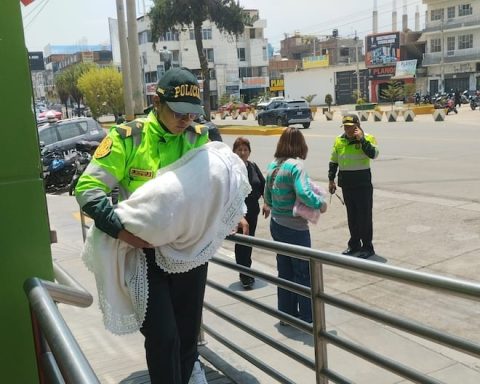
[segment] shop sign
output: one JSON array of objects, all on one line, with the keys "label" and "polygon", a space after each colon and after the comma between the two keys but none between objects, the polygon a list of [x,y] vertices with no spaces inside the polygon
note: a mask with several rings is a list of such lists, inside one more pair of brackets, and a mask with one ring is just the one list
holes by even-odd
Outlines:
[{"label": "shop sign", "polygon": [[369,71],[369,75],[370,79],[388,79],[394,76],[395,76],[396,68],[395,66],[386,66],[384,67],[378,67],[370,68]]},{"label": "shop sign", "polygon": [[284,91],[284,79],[270,79],[270,91],[273,92]]}]

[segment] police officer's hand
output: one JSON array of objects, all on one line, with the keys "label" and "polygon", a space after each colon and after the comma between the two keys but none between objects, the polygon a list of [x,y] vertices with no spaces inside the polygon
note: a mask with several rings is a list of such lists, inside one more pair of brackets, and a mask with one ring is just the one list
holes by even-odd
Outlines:
[{"label": "police officer's hand", "polygon": [[130,232],[124,229],[122,229],[119,233],[117,238],[127,243],[133,247],[138,248],[154,248],[154,246],[153,245],[134,235]]},{"label": "police officer's hand", "polygon": [[336,191],[336,185],[334,181],[330,179],[328,188],[330,193],[330,194],[334,194]]},{"label": "police officer's hand", "polygon": [[354,130],[353,134],[355,139],[360,141],[361,140],[363,139],[364,135],[363,131],[360,127],[356,127]]},{"label": "police officer's hand", "polygon": [[243,216],[238,225],[238,232],[244,235],[248,235],[249,233],[249,225],[245,217],[244,218]]}]

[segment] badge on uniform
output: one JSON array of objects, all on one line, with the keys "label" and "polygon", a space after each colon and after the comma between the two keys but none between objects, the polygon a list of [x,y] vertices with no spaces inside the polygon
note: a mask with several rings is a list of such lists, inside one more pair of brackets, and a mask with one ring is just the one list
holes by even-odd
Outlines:
[{"label": "badge on uniform", "polygon": [[97,148],[94,154],[94,158],[99,159],[104,157],[110,154],[112,145],[113,143],[112,139],[108,136],[106,137],[105,137]]},{"label": "badge on uniform", "polygon": [[138,169],[132,168],[131,170],[130,168],[129,175],[132,177],[150,178],[149,179],[153,178],[153,171],[149,170]]}]

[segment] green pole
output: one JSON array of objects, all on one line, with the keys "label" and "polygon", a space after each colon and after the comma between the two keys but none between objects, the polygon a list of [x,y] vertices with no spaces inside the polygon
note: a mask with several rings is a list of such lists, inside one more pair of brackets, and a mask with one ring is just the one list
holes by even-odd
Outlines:
[{"label": "green pole", "polygon": [[1,383],[38,383],[38,375],[35,358],[29,307],[23,288],[24,281],[31,276],[52,280],[53,276],[47,208],[41,175],[38,135],[32,110],[32,91],[27,52],[25,45],[19,0],[2,0],[0,15],[0,51],[2,55],[0,62],[0,96],[2,149],[0,151],[0,242],[1,246],[0,257],[0,342],[1,346],[0,359]]}]

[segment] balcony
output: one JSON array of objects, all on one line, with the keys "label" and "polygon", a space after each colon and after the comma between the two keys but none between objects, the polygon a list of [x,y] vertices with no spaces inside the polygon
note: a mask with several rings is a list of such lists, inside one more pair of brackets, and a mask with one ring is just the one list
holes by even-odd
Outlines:
[{"label": "balcony", "polygon": [[[469,49],[465,49],[450,51],[446,51],[446,55],[444,57],[444,64],[460,62],[469,61],[477,61],[480,56],[480,49],[471,48]],[[436,65],[442,64],[441,63],[442,52],[438,52],[434,53],[425,53],[423,60],[423,66]]]},{"label": "balcony", "polygon": [[[470,16],[467,16],[444,20],[443,25],[443,31],[449,31],[457,29],[464,29],[466,28],[471,29],[475,28],[480,28],[480,16],[474,15]],[[441,19],[436,21],[429,21],[426,26],[422,33],[438,32],[442,30],[442,23]]]}]

